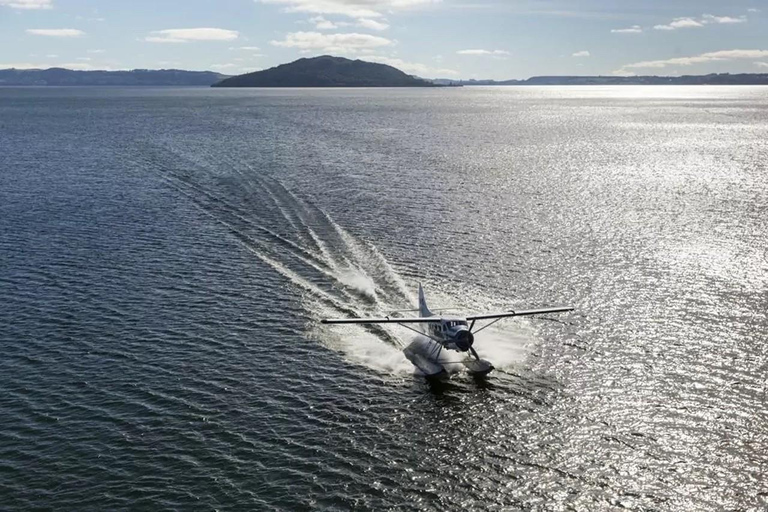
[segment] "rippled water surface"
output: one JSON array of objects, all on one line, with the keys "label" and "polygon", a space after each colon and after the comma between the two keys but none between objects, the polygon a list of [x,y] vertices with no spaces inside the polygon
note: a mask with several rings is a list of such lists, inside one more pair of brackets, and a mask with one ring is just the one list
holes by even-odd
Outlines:
[{"label": "rippled water surface", "polygon": [[[412,90],[0,89],[0,508],[80,510],[148,509],[253,510],[357,509],[480,510],[758,510],[768,507],[768,252],[768,89],[746,87],[552,88]],[[319,327],[322,317],[375,314],[412,306],[417,281],[424,284],[431,304],[474,311],[571,304],[576,312],[547,318],[505,321],[478,335],[478,351],[499,369],[484,382],[459,374],[443,385],[426,383],[399,351],[415,337],[400,328]]]}]

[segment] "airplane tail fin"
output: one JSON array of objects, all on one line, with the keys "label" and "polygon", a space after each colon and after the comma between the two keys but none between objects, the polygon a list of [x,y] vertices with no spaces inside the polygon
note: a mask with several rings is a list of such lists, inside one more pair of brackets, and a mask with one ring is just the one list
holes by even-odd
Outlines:
[{"label": "airplane tail fin", "polygon": [[434,316],[427,306],[424,292],[421,284],[419,282],[419,311],[421,317],[430,317]]}]

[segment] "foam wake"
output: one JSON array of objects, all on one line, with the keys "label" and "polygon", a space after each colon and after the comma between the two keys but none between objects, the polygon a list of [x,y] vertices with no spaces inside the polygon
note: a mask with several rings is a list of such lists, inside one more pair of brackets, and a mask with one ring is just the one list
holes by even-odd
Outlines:
[{"label": "foam wake", "polygon": [[304,308],[308,313],[307,335],[344,354],[348,360],[388,373],[412,372],[412,367],[402,353],[403,337],[408,338],[408,332],[396,326],[349,326],[342,328],[319,325],[319,320],[324,317],[348,317],[379,316],[390,311],[408,306],[414,302],[404,281],[374,246],[351,235],[320,208],[297,195],[277,179],[260,175],[243,162],[225,162],[231,172],[225,176],[218,175],[218,166],[210,165],[203,159],[193,159],[168,149],[155,147],[144,148],[136,163],[143,166],[152,166],[169,185],[229,231],[247,250],[300,290]]}]

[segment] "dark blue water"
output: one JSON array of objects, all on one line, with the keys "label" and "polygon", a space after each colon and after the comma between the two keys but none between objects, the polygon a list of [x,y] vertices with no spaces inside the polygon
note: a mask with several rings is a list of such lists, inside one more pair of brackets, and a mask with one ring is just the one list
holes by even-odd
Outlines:
[{"label": "dark blue water", "polygon": [[[768,506],[768,318],[768,89],[747,87],[553,88],[426,90],[260,90],[48,88],[0,89],[0,506],[4,510],[216,509],[611,510],[763,509]],[[426,383],[399,351],[414,338],[407,330],[319,327],[320,317],[382,313],[411,306],[417,282],[423,282],[431,304],[475,311],[571,304],[574,314],[505,322],[478,335],[478,351],[500,369],[483,382],[460,374],[445,384]]]}]

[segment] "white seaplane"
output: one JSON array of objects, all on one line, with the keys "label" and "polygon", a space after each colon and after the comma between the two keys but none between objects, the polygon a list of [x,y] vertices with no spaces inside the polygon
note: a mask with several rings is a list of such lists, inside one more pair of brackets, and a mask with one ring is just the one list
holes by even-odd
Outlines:
[{"label": "white seaplane", "polygon": [[[463,317],[434,315],[427,306],[423,288],[419,284],[419,309],[410,311],[418,311],[420,316],[411,318],[392,316],[377,318],[323,319],[322,324],[398,324],[432,340],[426,345],[415,342],[404,349],[404,354],[422,373],[431,378],[443,378],[451,375],[444,365],[463,364],[469,373],[483,377],[495,369],[490,362],[480,358],[473,346],[476,334],[504,318],[566,312],[573,311],[573,307],[558,307],[510,311],[497,313],[473,315]],[[440,356],[443,349],[455,351],[466,355],[465,359],[457,362],[441,360]],[[492,320],[478,329],[474,330],[476,321]],[[421,326],[420,330],[411,325]]]}]

